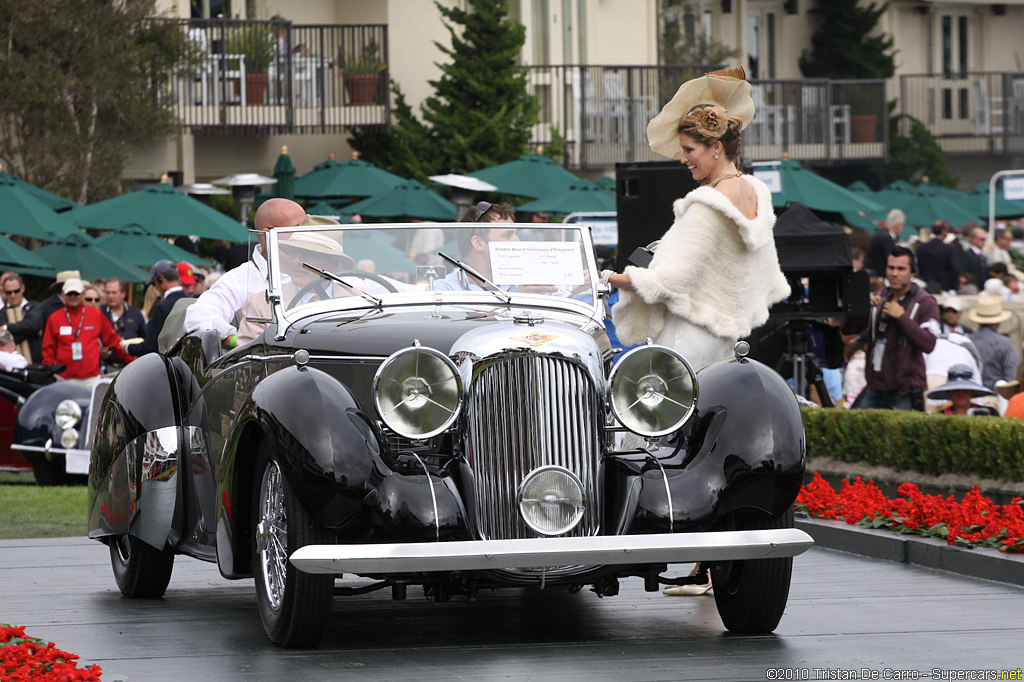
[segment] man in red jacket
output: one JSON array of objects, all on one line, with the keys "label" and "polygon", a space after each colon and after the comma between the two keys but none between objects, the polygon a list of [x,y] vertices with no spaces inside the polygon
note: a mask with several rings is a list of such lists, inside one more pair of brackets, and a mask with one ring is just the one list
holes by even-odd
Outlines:
[{"label": "man in red jacket", "polygon": [[64,281],[62,289],[65,306],[52,313],[48,319],[43,333],[42,350],[44,364],[61,364],[68,368],[60,375],[66,379],[82,379],[95,377],[100,374],[100,342],[126,363],[131,359],[121,350],[121,340],[106,316],[99,308],[82,305],[83,282],[75,277]]}]

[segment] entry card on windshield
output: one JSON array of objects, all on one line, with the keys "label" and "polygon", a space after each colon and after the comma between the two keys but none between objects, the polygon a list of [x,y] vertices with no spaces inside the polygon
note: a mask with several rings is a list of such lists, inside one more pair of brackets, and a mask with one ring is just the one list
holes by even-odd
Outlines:
[{"label": "entry card on windshield", "polygon": [[583,285],[584,277],[579,244],[574,242],[548,241],[535,242],[489,242],[493,280],[496,284],[509,285],[533,284],[552,285]]}]

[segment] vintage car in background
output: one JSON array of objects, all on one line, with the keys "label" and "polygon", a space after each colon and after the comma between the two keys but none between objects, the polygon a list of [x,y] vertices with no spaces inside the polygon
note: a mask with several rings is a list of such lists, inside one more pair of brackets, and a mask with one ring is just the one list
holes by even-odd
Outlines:
[{"label": "vintage car in background", "polygon": [[19,407],[14,425],[11,450],[26,461],[39,485],[85,484],[88,471],[92,432],[96,420],[91,418],[93,405],[98,405],[112,377],[106,376],[88,381],[64,380],[56,376],[56,371],[63,371],[63,366],[33,366],[29,376],[39,382],[48,379],[47,385],[38,385]]},{"label": "vintage car in background", "polygon": [[419,224],[411,225],[278,228],[266,234],[268,288],[251,292],[242,316],[254,339],[224,352],[216,332],[166,334],[160,352],[137,358],[113,380],[99,409],[89,472],[89,537],[108,543],[115,581],[128,598],[164,595],[177,553],[216,563],[226,579],[254,578],[259,614],[269,639],[286,648],[318,645],[331,615],[336,576],[362,576],[368,584],[337,589],[340,595],[386,588],[399,600],[415,585],[437,601],[505,585],[617,595],[621,579],[639,578],[647,590],[701,581],[670,565],[698,561],[710,564],[716,603],[726,629],[742,633],[770,633],[781,619],[788,598],[792,558],[812,545],[810,537],[793,527],[792,506],[805,469],[802,421],[793,392],[774,371],[745,357],[742,342],[735,355],[696,372],[679,352],[647,343],[622,354],[610,346],[604,327],[606,286],[600,284],[589,229],[583,226]]}]

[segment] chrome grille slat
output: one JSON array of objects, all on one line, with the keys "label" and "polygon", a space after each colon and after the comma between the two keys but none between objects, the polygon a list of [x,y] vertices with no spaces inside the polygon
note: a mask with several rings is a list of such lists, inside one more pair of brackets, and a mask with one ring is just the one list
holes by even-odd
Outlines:
[{"label": "chrome grille slat", "polygon": [[540,466],[557,465],[573,471],[583,482],[587,505],[583,520],[569,535],[574,536],[594,535],[598,532],[600,519],[597,490],[599,404],[596,389],[585,368],[569,360],[536,354],[516,354],[482,361],[475,366],[467,401],[467,446],[476,485],[476,517],[478,531],[483,539],[509,539],[537,537],[520,519],[517,502],[517,491],[525,475]]}]

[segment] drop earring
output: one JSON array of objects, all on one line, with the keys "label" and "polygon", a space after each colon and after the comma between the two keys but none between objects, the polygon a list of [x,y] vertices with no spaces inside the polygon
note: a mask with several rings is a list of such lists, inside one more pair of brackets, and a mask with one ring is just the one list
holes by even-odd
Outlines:
[{"label": "drop earring", "polygon": [[713,156],[713,158],[717,160],[719,158],[719,154],[715,153]]}]

